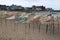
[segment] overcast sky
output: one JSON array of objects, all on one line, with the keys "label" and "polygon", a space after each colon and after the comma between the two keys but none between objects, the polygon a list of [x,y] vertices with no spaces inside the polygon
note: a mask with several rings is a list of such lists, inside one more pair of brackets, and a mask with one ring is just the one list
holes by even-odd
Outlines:
[{"label": "overcast sky", "polygon": [[36,5],[40,6],[38,5],[42,6],[41,5],[55,9],[59,10],[60,8],[60,0],[0,0],[0,4],[7,5],[13,5],[11,4],[21,5],[25,7],[29,7],[27,6],[31,7],[32,5]]}]

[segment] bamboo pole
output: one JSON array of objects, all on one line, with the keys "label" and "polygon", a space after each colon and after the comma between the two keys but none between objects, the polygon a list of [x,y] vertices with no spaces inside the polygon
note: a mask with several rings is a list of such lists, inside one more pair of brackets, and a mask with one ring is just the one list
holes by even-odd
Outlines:
[{"label": "bamboo pole", "polygon": [[50,35],[51,33],[52,25],[52,21],[49,26],[50,26]]},{"label": "bamboo pole", "polygon": [[59,30],[59,20],[57,15],[57,17],[58,27],[58,32]]},{"label": "bamboo pole", "polygon": [[13,21],[14,25],[14,32],[15,30],[16,24],[14,19]]},{"label": "bamboo pole", "polygon": [[54,33],[55,28],[54,25],[54,16],[53,19],[53,25],[52,23],[53,27],[52,25],[53,31],[53,35]]},{"label": "bamboo pole", "polygon": [[40,33],[41,22],[39,22],[39,31]]},{"label": "bamboo pole", "polygon": [[0,19],[0,22],[2,28],[2,19]]},{"label": "bamboo pole", "polygon": [[30,23],[28,24],[29,26],[29,32],[30,30]]},{"label": "bamboo pole", "polygon": [[33,33],[34,31],[34,23],[32,23],[33,25]]},{"label": "bamboo pole", "polygon": [[6,18],[2,20],[5,20],[5,25],[7,28],[7,19]]},{"label": "bamboo pole", "polygon": [[26,31],[27,27],[25,22],[24,25],[25,23],[25,37],[26,35]]},{"label": "bamboo pole", "polygon": [[48,24],[46,24],[46,34],[48,31]]}]

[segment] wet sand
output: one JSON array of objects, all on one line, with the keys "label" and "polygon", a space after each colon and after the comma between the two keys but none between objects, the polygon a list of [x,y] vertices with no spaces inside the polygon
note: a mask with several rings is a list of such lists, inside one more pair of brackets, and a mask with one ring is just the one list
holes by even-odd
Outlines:
[{"label": "wet sand", "polygon": [[1,20],[0,18],[0,40],[60,40],[60,29],[58,32],[58,25],[55,26],[55,28],[54,32],[55,30],[54,35],[52,31],[53,30],[48,30],[47,34],[46,31],[46,27],[47,26],[43,25],[40,27],[40,31],[39,33],[39,28],[36,24],[35,22],[34,26],[33,28],[33,24],[30,24],[30,28],[28,23],[27,25],[26,23],[26,27],[25,24],[19,23],[15,23],[15,21],[13,20],[7,20],[3,19]]}]

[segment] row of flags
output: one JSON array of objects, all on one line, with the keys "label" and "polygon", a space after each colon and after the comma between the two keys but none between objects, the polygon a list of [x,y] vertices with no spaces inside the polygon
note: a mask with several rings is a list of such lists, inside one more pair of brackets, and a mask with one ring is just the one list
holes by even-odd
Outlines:
[{"label": "row of flags", "polygon": [[52,17],[52,14],[50,14],[46,16],[42,15],[44,16],[33,14],[35,13],[24,13],[26,12],[18,13],[20,12],[12,13],[13,12],[6,13],[5,11],[5,14],[0,13],[0,18],[13,19],[14,19],[18,22],[24,23],[28,23],[40,21],[41,23],[46,22],[51,22],[55,20],[53,15]]},{"label": "row of flags", "polygon": [[20,15],[16,18],[20,19],[18,21],[22,23],[28,23],[40,21],[41,23],[46,22],[52,22],[54,20],[53,16],[52,18],[50,14],[50,19],[48,16],[44,16],[43,14],[43,16],[39,15],[37,15],[30,13],[22,13],[21,15],[17,14]]}]

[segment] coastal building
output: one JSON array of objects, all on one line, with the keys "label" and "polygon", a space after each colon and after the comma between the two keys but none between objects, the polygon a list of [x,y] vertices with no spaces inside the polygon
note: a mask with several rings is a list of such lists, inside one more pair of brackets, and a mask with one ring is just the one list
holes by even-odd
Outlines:
[{"label": "coastal building", "polygon": [[33,5],[32,7],[32,11],[44,11],[45,9],[45,7],[43,6],[37,6]]},{"label": "coastal building", "polygon": [[32,7],[25,7],[24,10],[25,8],[25,12],[32,12]]},{"label": "coastal building", "polygon": [[0,10],[8,10],[6,8],[8,7],[5,5],[0,5]]},{"label": "coastal building", "polygon": [[12,11],[24,11],[24,7],[15,5],[11,5],[10,7],[9,5],[9,9]]}]

